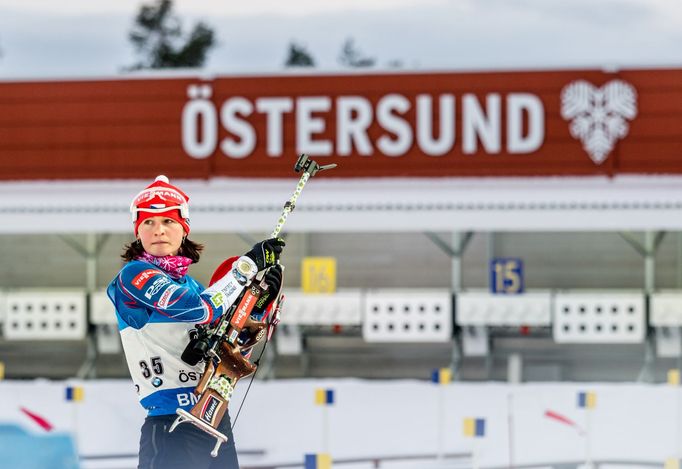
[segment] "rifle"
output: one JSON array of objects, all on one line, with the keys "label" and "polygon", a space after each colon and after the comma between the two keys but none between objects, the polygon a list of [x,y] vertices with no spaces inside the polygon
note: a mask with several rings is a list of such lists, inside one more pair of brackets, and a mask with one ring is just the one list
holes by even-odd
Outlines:
[{"label": "rifle", "polygon": [[[281,288],[271,307],[272,314],[269,318],[266,311],[261,319],[251,315],[254,307],[268,288],[264,281],[265,270],[260,272],[244,289],[242,293],[221,318],[216,326],[209,330],[198,326],[197,330],[182,355],[182,359],[190,365],[195,365],[203,360],[205,364],[205,369],[201,379],[193,392],[199,399],[189,412],[179,407],[176,412],[178,416],[169,429],[170,433],[181,423],[188,422],[216,438],[216,443],[210,455],[216,457],[221,444],[227,442],[227,437],[217,429],[226,411],[238,380],[255,373],[258,365],[248,360],[253,347],[259,343],[268,332],[268,339],[278,322],[283,300]],[[302,174],[292,196],[285,204],[277,224],[270,237],[274,238],[279,235],[288,216],[295,209],[295,204],[309,178],[320,171],[336,168],[336,164],[322,166],[302,153],[295,163],[294,171]]]}]

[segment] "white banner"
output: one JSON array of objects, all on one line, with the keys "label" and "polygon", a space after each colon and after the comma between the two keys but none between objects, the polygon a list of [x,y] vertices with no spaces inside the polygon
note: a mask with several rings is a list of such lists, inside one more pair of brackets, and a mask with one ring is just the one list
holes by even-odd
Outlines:
[{"label": "white banner", "polygon": [[[334,460],[462,453],[475,454],[481,466],[505,466],[583,461],[588,457],[595,461],[631,461],[660,464],[679,453],[680,445],[679,423],[681,388],[664,385],[563,383],[521,385],[456,383],[441,386],[425,381],[366,381],[346,379],[342,380],[282,380],[254,383],[235,428],[236,443],[242,466],[302,462],[304,454],[322,452],[326,443]],[[37,435],[46,435],[46,431],[21,409],[27,410],[52,424],[54,432],[74,432],[79,452],[85,461],[96,456],[136,456],[144,413],[138,404],[132,384],[126,380],[99,380],[80,383],[36,381],[0,381],[0,424],[15,424]],[[485,435],[473,438],[464,435],[464,420],[473,418],[485,420]],[[334,403],[327,407],[315,405],[315,392],[317,388],[334,389]],[[65,401],[65,389],[70,385],[83,386],[82,402]],[[241,382],[230,405],[233,419],[247,385]],[[579,408],[579,392],[593,393],[592,409]],[[322,441],[327,433],[329,442]]]}]

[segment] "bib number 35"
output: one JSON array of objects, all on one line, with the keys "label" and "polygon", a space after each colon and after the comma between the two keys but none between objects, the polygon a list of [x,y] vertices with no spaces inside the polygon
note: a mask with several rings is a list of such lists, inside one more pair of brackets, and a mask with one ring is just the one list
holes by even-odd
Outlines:
[{"label": "bib number 35", "polygon": [[145,379],[149,379],[152,375],[152,373],[158,376],[163,374],[163,366],[160,356],[150,358],[150,365],[144,359],[139,362],[142,374]]}]

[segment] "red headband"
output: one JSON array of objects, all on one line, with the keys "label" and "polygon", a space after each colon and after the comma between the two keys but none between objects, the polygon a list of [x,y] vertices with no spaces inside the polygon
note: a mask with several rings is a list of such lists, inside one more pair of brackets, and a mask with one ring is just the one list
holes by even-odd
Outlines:
[{"label": "red headband", "polygon": [[187,235],[190,231],[189,222],[189,209],[188,205],[189,197],[178,188],[170,184],[169,179],[165,176],[161,175],[156,178],[154,182],[138,194],[133,200],[130,207],[135,235],[137,235],[138,227],[145,219],[156,216],[162,216],[174,219],[182,225]]}]

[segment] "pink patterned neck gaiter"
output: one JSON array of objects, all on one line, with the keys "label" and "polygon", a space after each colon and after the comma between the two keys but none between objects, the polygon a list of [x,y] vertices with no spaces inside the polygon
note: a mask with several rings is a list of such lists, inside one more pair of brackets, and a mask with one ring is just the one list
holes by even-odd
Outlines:
[{"label": "pink patterned neck gaiter", "polygon": [[191,259],[183,256],[173,256],[171,255],[160,257],[153,256],[145,251],[138,259],[155,265],[160,268],[172,278],[177,280],[185,276],[189,267],[193,262]]}]

